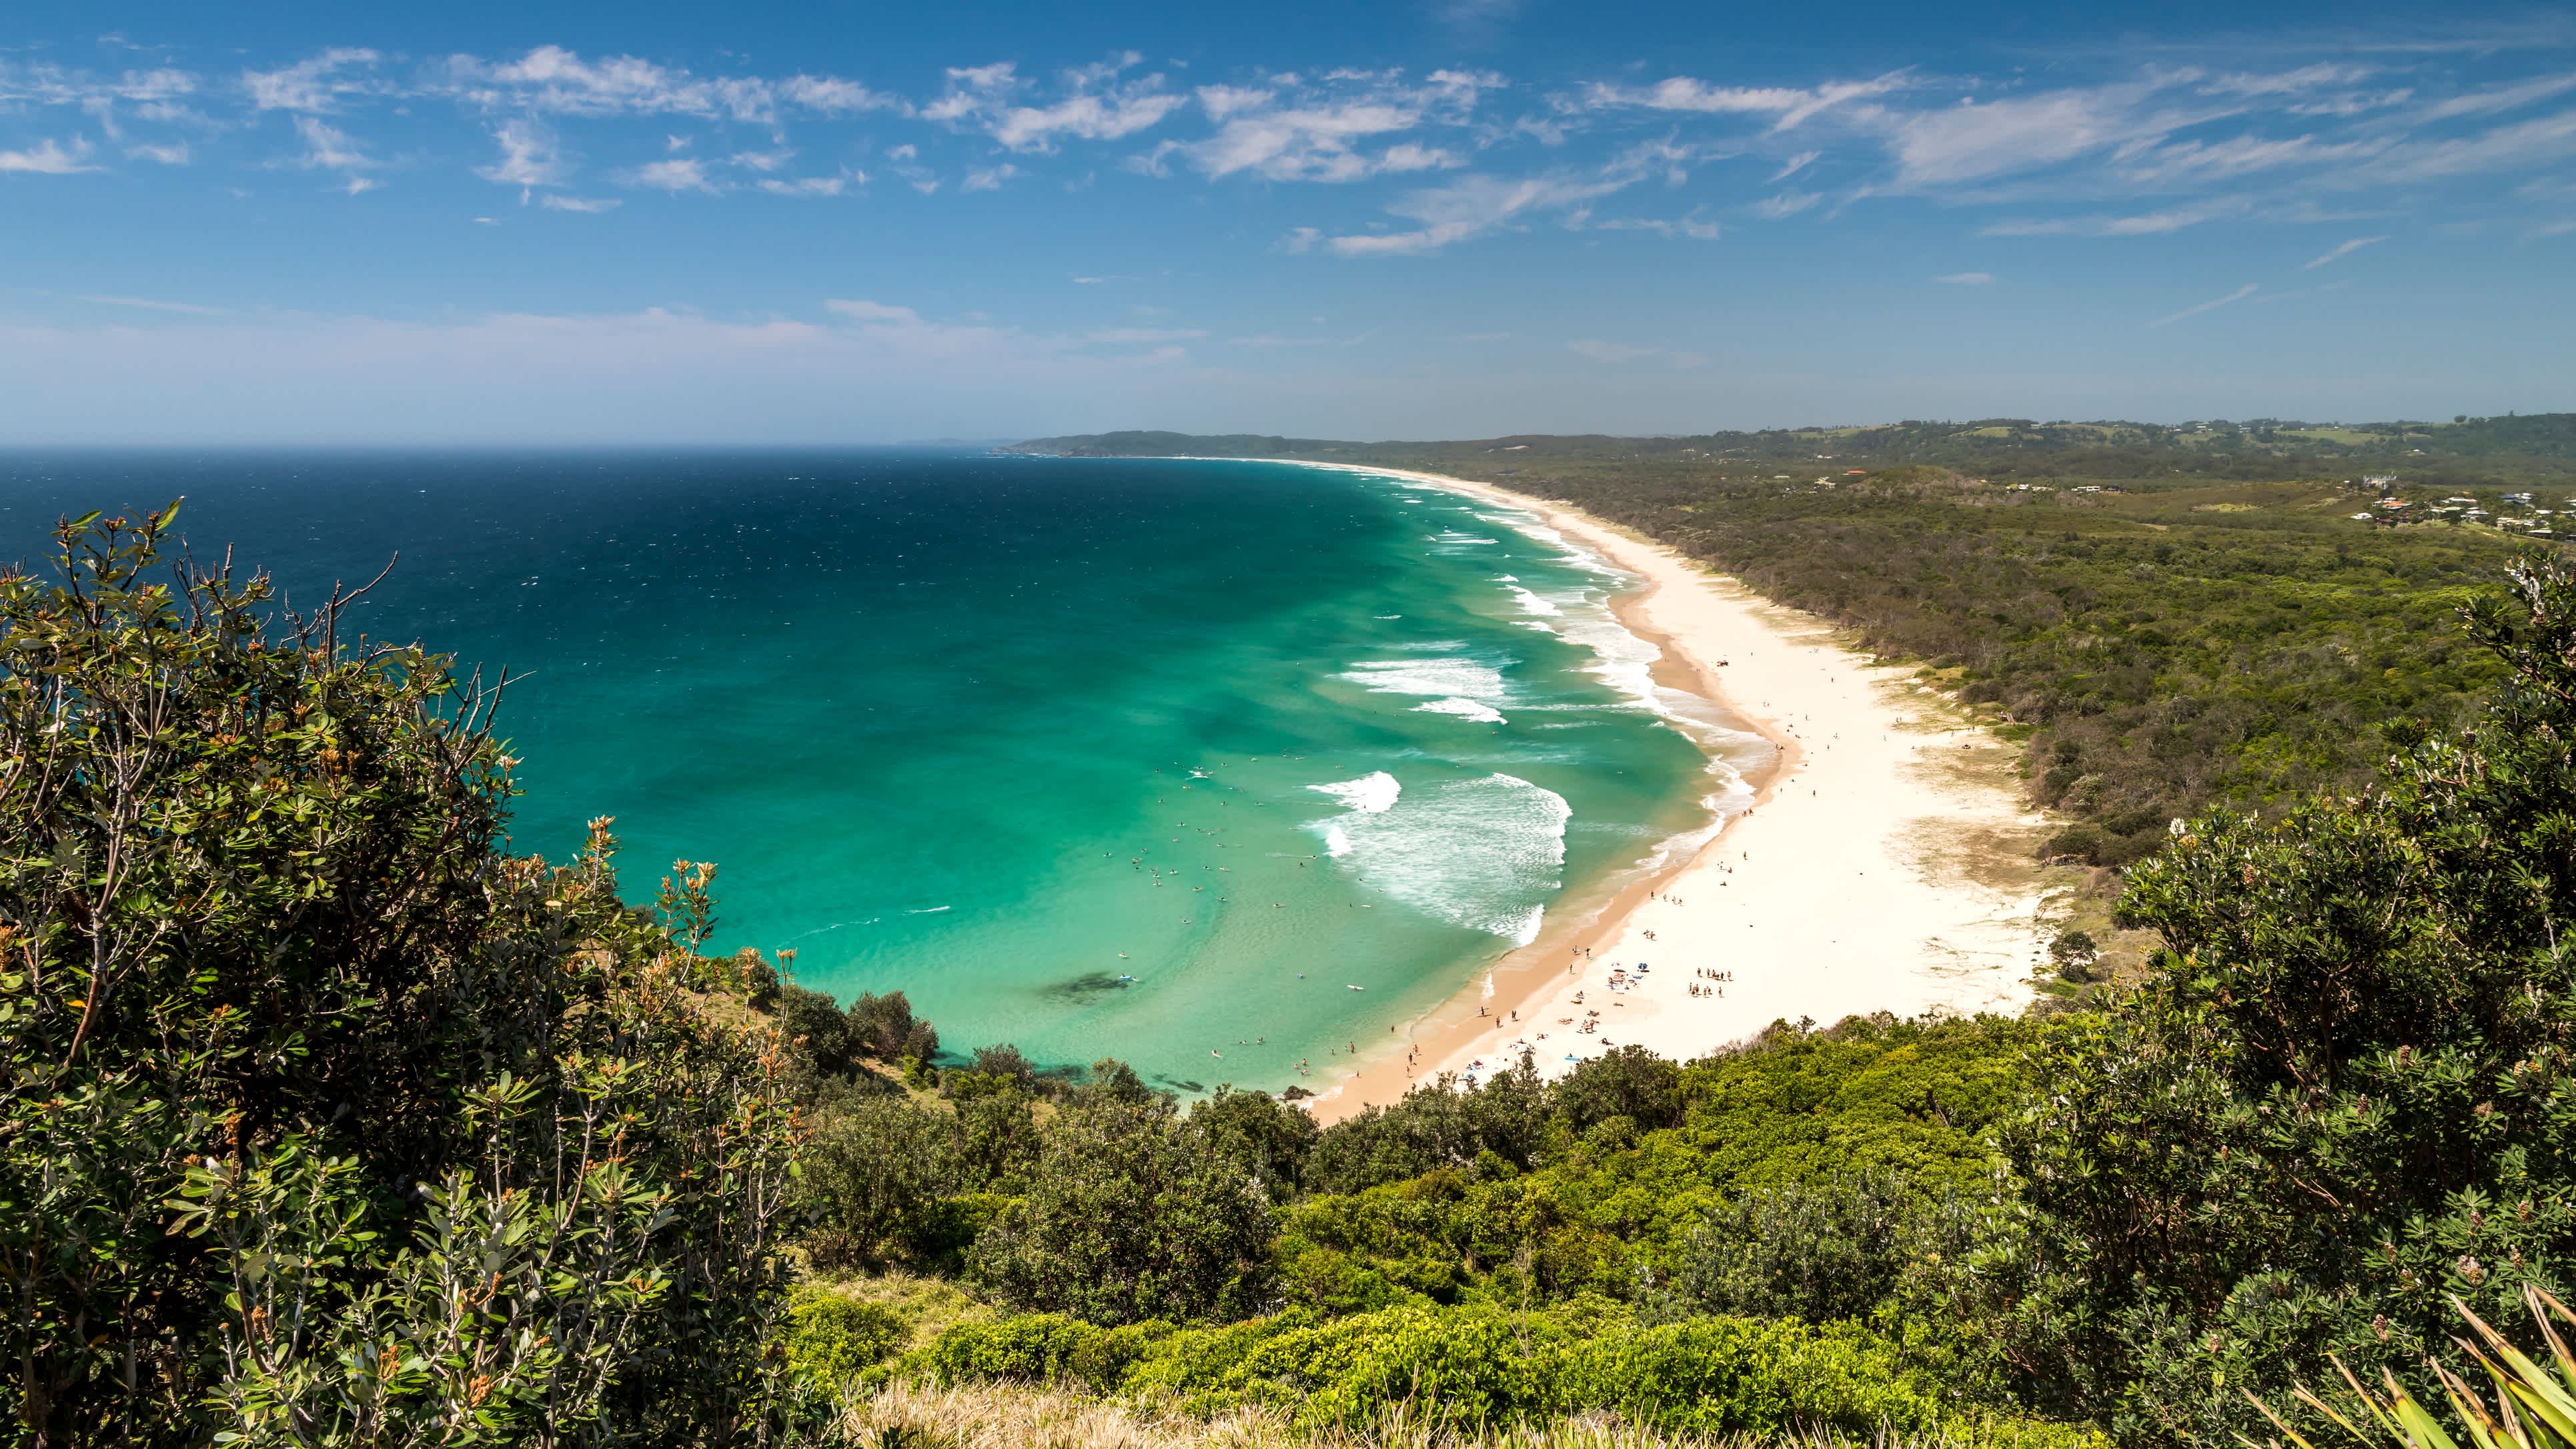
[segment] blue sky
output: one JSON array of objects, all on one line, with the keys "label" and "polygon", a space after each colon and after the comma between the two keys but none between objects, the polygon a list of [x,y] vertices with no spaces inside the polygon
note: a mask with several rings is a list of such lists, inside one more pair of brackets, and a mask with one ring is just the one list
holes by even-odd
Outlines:
[{"label": "blue sky", "polygon": [[2350,419],[2576,408],[2576,16],[2554,8],[2245,4],[1630,6],[1551,0],[1338,0],[1286,9],[1193,5],[25,5],[0,22],[0,442],[860,442],[1157,427],[1375,437],[1654,431],[1965,416]]}]

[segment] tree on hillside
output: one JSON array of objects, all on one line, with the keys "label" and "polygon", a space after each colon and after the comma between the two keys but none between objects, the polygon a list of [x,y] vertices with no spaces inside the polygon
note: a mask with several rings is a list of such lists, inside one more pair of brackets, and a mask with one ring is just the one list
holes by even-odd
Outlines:
[{"label": "tree on hillside", "polygon": [[2042,1067],[2046,1104],[2011,1146],[2029,1194],[2028,1283],[2011,1352],[2041,1401],[2103,1419],[2130,1440],[2173,1442],[2267,1432],[2244,1393],[2289,1407],[2291,1381],[2327,1382],[2330,1351],[2366,1377],[2452,1354],[2454,1294],[2493,1323],[2514,1318],[2527,1282],[2564,1296],[2576,1254],[2576,765],[2576,570],[2554,555],[2514,566],[2510,602],[2490,597],[2465,611],[2469,633],[2511,670],[2481,721],[2456,735],[2414,739],[2366,794],[2318,800],[2273,825],[2225,813],[2202,818],[2135,874],[2122,910],[2165,939],[2160,973],[2114,1012],[2063,1027]]},{"label": "tree on hillside", "polygon": [[444,659],[343,637],[345,595],[301,616],[277,604],[269,580],[158,560],[173,509],[137,521],[82,519],[62,528],[52,578],[0,574],[0,1275],[0,1408],[26,1445],[752,1443],[773,1437],[773,1375],[760,1346],[783,1301],[781,1249],[795,1121],[776,1090],[776,1038],[719,1028],[692,1008],[689,987],[711,969],[619,899],[606,819],[568,868],[500,851],[510,762],[488,731],[493,692],[452,680]]},{"label": "tree on hillside", "polygon": [[1235,1142],[1180,1114],[1168,1097],[1145,1098],[1086,1088],[1051,1122],[1025,1193],[974,1241],[968,1271],[1016,1307],[1065,1313],[1099,1324],[1240,1317],[1255,1311],[1267,1285],[1269,1244],[1274,1231],[1269,1199],[1233,1149]]}]

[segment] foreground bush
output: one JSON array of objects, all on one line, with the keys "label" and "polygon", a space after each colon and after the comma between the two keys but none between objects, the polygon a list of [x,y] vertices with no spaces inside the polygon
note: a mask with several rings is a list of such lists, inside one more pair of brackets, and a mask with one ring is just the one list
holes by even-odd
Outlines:
[{"label": "foreground bush", "polygon": [[510,762],[487,731],[492,693],[455,684],[439,658],[344,638],[342,599],[300,617],[273,607],[267,580],[157,564],[168,512],[139,522],[83,520],[62,530],[55,579],[0,576],[0,1070],[1,1404],[22,1444],[756,1443],[777,1428],[774,1371],[761,1346],[784,1302],[779,1234],[790,1205],[791,1116],[776,1090],[771,1041],[714,1026],[692,1004],[690,988],[707,968],[619,899],[606,820],[567,868],[500,852]]},{"label": "foreground bush", "polygon": [[2227,814],[2199,820],[2137,873],[2122,909],[2167,942],[2157,977],[2108,1017],[2080,1019],[2057,1035],[2041,1069],[2050,1096],[2013,1147],[2030,1202],[2029,1289],[2015,1309],[2013,1353],[2039,1402],[2109,1423],[2122,1438],[2168,1442],[2266,1432],[2247,1391],[2294,1415],[2293,1384],[2326,1380],[2332,1353],[2369,1381],[2434,1357],[2461,1371],[2452,1299],[2498,1322],[2519,1312],[2527,1285],[2562,1293],[2576,1243],[2576,909],[2576,570],[2554,557],[2516,566],[2510,602],[2487,598],[2469,610],[2471,633],[2511,674],[2475,728],[2414,743],[2364,796],[2316,801],[2275,824]]},{"label": "foreground bush", "polygon": [[928,1347],[871,1376],[872,1384],[990,1382],[1067,1383],[1209,1415],[1263,1407],[1306,1429],[1360,1430],[1399,1410],[1455,1427],[1482,1429],[1596,1413],[1674,1433],[1708,1435],[1903,1431],[2042,1445],[2091,1443],[2084,1431],[1992,1417],[1962,1407],[1885,1340],[1851,1324],[1817,1328],[1796,1322],[1714,1318],[1640,1327],[1618,1308],[1597,1304],[1589,1311],[1516,1314],[1487,1309],[1398,1309],[1323,1322],[1301,1311],[1204,1330],[1149,1323],[1110,1329],[1048,1314],[953,1327]]}]

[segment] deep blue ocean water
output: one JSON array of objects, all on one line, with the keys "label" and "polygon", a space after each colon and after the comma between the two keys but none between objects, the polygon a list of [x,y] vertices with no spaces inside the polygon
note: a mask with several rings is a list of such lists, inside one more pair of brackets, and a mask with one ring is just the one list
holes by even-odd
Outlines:
[{"label": "deep blue ocean water", "polygon": [[200,553],[232,547],[304,597],[400,562],[361,607],[363,628],[517,674],[501,717],[521,764],[516,847],[568,856],[591,815],[615,815],[629,897],[644,901],[674,858],[718,862],[719,948],[793,948],[798,979],[834,993],[904,988],[953,1050],[1008,1040],[1044,1064],[1082,1064],[1112,1054],[1173,1085],[1286,1086],[1296,1069],[1448,996],[1565,905],[1701,823],[1721,779],[1604,604],[1622,579],[1509,511],[1389,480],[1264,463],[1043,459],[915,451],[619,454],[0,454],[0,555],[33,560],[60,514],[186,499],[179,530]]}]

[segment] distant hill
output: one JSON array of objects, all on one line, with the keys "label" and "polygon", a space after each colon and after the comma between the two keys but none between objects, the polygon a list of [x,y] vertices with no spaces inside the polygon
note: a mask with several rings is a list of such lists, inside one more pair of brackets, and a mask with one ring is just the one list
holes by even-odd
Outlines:
[{"label": "distant hill", "polygon": [[1248,434],[1205,435],[1139,430],[1030,440],[1004,451],[1071,456],[1200,456],[1325,458],[1422,467],[1476,463],[1491,472],[1506,464],[1660,464],[1721,471],[1728,465],[1807,465],[1824,460],[1874,470],[1911,464],[1937,465],[1990,477],[2111,482],[2133,485],[2312,479],[2387,472],[2439,487],[2576,481],[2576,412],[2430,422],[2314,423],[2270,418],[2166,425],[2116,421],[2078,422],[1999,418],[1628,438],[1599,435],[1518,435],[1481,440],[1351,441]]}]

